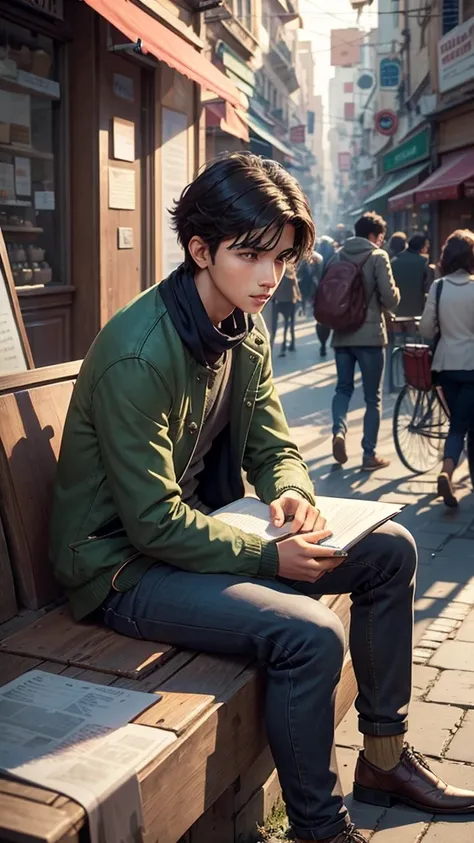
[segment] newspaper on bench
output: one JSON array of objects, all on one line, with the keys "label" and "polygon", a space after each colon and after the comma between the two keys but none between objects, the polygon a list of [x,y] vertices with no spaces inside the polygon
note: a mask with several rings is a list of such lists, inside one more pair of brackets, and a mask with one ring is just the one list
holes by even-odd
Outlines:
[{"label": "newspaper on bench", "polygon": [[137,843],[142,837],[143,819],[137,772],[174,740],[174,736],[159,729],[128,723],[140,713],[160,700],[159,695],[128,690],[86,682],[34,669],[0,688],[0,769],[9,775],[65,794],[81,804],[88,813],[91,843]]}]

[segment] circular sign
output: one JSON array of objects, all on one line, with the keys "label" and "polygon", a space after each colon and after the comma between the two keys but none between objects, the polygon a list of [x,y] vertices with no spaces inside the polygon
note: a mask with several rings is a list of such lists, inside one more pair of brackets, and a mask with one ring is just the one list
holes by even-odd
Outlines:
[{"label": "circular sign", "polygon": [[368,90],[372,88],[374,84],[374,76],[369,72],[363,72],[358,79],[357,86],[362,90]]},{"label": "circular sign", "polygon": [[398,128],[398,123],[399,123],[397,114],[393,111],[389,110],[382,110],[375,114],[375,129],[381,134],[387,136],[393,136],[396,132]]}]

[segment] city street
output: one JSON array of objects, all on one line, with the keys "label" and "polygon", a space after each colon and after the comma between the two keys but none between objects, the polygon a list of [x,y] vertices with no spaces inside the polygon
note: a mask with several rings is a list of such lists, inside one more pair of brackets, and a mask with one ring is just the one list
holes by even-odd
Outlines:
[{"label": "city street", "polygon": [[[355,392],[351,409],[348,442],[349,462],[342,468],[334,464],[331,453],[331,403],[335,382],[335,369],[332,353],[321,362],[313,321],[299,317],[297,327],[296,352],[278,358],[280,334],[275,345],[275,378],[289,422],[311,471],[317,490],[324,495],[363,497],[408,504],[399,520],[412,531],[418,543],[420,559],[415,615],[414,685],[408,742],[427,756],[434,770],[457,786],[474,788],[474,497],[471,493],[465,464],[459,471],[462,501],[458,510],[447,512],[434,494],[434,475],[413,476],[408,473],[396,456],[391,433],[393,398],[385,395],[379,454],[392,460],[390,467],[371,475],[360,471],[361,454],[360,447],[363,402],[360,388]],[[457,821],[455,828],[444,817],[435,822],[430,815],[403,808],[382,809],[351,802],[352,776],[361,740],[357,727],[355,710],[351,709],[337,732],[338,758],[343,789],[354,821],[373,843],[448,843],[452,834],[457,843],[470,843],[474,838],[474,819]]]}]

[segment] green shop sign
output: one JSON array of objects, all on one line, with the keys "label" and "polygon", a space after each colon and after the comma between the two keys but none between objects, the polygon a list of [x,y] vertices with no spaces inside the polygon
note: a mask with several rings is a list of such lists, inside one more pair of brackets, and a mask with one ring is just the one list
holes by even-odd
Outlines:
[{"label": "green shop sign", "polygon": [[387,173],[405,167],[429,157],[430,149],[430,133],[428,128],[417,135],[401,144],[383,157],[383,171]]}]

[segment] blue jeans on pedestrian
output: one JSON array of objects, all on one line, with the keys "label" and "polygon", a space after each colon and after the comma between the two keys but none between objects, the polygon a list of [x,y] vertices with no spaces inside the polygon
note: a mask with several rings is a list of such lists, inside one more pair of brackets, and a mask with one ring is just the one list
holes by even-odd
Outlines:
[{"label": "blue jeans on pedestrian", "polygon": [[452,459],[456,467],[463,451],[467,433],[474,436],[474,371],[470,370],[441,371],[437,377],[437,383],[441,386],[450,414],[450,424],[444,452],[444,459]]},{"label": "blue jeans on pedestrian", "polygon": [[332,406],[333,422],[333,435],[347,433],[347,415],[354,388],[354,378],[356,362],[360,367],[366,411],[364,419],[362,445],[364,456],[370,457],[375,455],[381,415],[383,375],[385,359],[385,349],[381,347],[364,346],[366,347],[339,347],[335,349],[335,355],[337,374],[337,384]]}]

